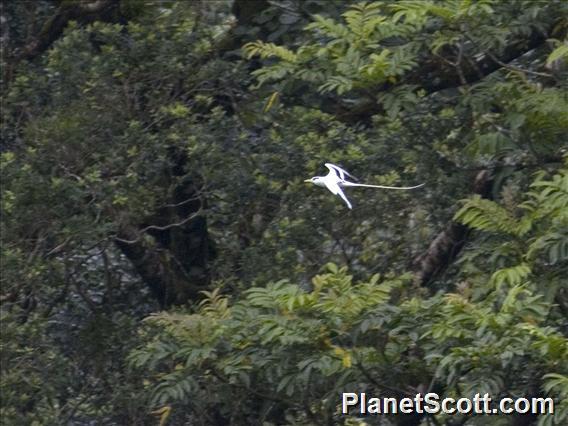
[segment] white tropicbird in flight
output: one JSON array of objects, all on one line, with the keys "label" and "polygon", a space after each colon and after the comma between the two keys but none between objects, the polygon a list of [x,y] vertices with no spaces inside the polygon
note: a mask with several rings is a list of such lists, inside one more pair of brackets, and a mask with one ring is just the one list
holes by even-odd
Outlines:
[{"label": "white tropicbird in flight", "polygon": [[418,188],[425,184],[409,187],[395,187],[378,185],[360,184],[346,181],[346,176],[356,180],[356,178],[341,168],[331,163],[325,163],[325,166],[328,168],[329,172],[326,176],[316,176],[306,180],[303,182],[310,182],[318,186],[327,188],[330,191],[335,195],[339,195],[345,202],[349,209],[353,209],[351,204],[343,192],[342,188],[347,187],[366,187],[386,189],[407,190]]}]

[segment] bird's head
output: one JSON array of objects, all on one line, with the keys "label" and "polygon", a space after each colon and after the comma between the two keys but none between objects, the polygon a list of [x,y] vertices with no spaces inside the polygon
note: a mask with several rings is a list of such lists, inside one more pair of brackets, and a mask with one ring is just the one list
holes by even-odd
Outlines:
[{"label": "bird's head", "polygon": [[323,177],[317,176],[316,176],[309,179],[304,180],[304,182],[311,183],[312,183],[319,186],[325,186],[324,182],[323,181]]}]

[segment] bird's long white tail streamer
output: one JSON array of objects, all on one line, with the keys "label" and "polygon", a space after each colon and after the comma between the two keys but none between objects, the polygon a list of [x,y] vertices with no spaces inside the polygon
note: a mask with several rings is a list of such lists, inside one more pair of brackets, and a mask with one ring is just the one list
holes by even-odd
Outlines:
[{"label": "bird's long white tail streamer", "polygon": [[415,186],[409,187],[396,187],[377,185],[363,184],[359,184],[346,181],[344,181],[339,183],[339,186],[346,187],[367,187],[376,188],[387,189],[408,190],[418,188],[424,186],[424,183]]}]

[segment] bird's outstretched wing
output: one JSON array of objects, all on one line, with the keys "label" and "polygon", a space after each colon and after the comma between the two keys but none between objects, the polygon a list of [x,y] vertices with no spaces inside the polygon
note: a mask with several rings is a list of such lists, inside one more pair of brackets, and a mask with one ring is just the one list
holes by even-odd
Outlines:
[{"label": "bird's outstretched wing", "polygon": [[339,195],[343,200],[345,202],[349,209],[352,209],[352,206],[350,202],[345,195],[343,191],[339,185],[338,182],[328,180],[325,184],[325,185],[330,192],[335,195]]},{"label": "bird's outstretched wing", "polygon": [[343,187],[367,187],[384,189],[388,189],[407,190],[418,188],[424,186],[424,183],[415,186],[409,187],[395,187],[378,185],[360,184],[344,181],[339,184],[339,185]]},{"label": "bird's outstretched wing", "polygon": [[350,202],[347,198],[342,190],[340,188],[340,192],[339,190],[338,194],[343,200],[346,204],[349,209],[352,209],[352,206]]},{"label": "bird's outstretched wing", "polygon": [[335,165],[331,163],[325,163],[325,165],[331,173],[333,173],[337,175],[341,180],[345,180],[345,176],[347,176],[357,181],[358,179],[340,167]]}]

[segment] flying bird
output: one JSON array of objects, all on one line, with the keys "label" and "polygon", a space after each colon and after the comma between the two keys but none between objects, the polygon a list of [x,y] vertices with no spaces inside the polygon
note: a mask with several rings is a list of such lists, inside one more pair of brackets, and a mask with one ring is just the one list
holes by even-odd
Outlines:
[{"label": "flying bird", "polygon": [[339,195],[347,205],[349,209],[352,209],[352,205],[343,192],[342,188],[349,187],[365,187],[385,189],[408,190],[418,188],[425,184],[422,184],[410,187],[395,187],[378,185],[362,184],[347,181],[346,176],[354,180],[359,180],[343,169],[331,163],[325,163],[325,165],[330,172],[325,176],[316,176],[306,180],[303,182],[309,182],[321,187],[325,187],[335,195]]}]

